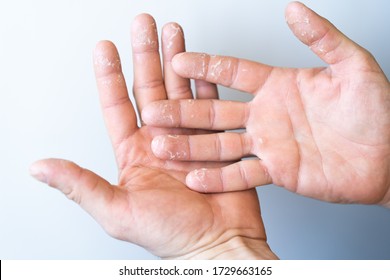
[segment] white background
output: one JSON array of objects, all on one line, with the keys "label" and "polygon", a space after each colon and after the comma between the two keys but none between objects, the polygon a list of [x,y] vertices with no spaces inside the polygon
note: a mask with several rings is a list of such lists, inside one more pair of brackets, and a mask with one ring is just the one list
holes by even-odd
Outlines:
[{"label": "white background", "polygon": [[[143,249],[128,243],[115,240],[105,234],[98,224],[77,206],[57,191],[31,179],[28,174],[28,166],[35,160],[47,157],[59,157],[69,159],[98,173],[112,182],[116,182],[116,168],[111,148],[100,113],[92,66],[92,51],[97,41],[108,38],[116,43],[121,54],[127,82],[131,87],[132,67],[129,30],[133,18],[142,11],[154,15],[161,30],[163,23],[174,21],[181,23],[185,30],[188,50],[242,57],[274,65],[294,67],[309,67],[323,64],[291,34],[285,22],[284,9],[288,1],[254,1],[200,0],[180,1],[158,0],[148,1],[114,0],[69,0],[65,1],[29,0],[10,1],[0,0],[0,259],[144,259],[155,258]],[[271,247],[281,259],[390,259],[390,211],[376,206],[334,205],[297,196],[275,186],[259,188],[263,215]],[[303,2],[330,20],[347,35],[373,53],[389,78],[390,75],[390,2],[384,0],[356,1],[325,0]],[[222,98],[243,99],[243,94],[222,89]]]}]

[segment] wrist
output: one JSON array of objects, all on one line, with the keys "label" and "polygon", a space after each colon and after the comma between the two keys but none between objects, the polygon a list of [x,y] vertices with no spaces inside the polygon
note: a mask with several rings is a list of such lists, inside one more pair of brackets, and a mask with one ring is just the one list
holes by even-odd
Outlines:
[{"label": "wrist", "polygon": [[207,259],[212,260],[222,259],[226,260],[231,259],[241,260],[258,259],[279,259],[271,250],[265,239],[256,239],[240,236],[235,236],[218,244],[211,245],[206,248],[202,248],[182,256],[176,258],[179,259],[197,259],[203,260]]}]

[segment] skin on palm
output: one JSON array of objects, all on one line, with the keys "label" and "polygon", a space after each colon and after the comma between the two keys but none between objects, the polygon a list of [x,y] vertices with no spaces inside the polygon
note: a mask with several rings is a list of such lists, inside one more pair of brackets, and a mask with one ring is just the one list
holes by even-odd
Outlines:
[{"label": "skin on palm", "polygon": [[[152,139],[156,136],[169,133],[181,134],[198,133],[205,133],[205,130],[163,129],[147,126],[138,127],[135,109],[130,101],[117,50],[111,42],[103,41],[98,44],[94,53],[95,72],[103,114],[113,147],[119,171],[118,185],[113,185],[96,174],[69,161],[58,159],[47,159],[38,161],[31,166],[30,171],[34,177],[61,191],[70,199],[75,201],[85,210],[112,236],[140,245],[156,255],[165,258],[276,258],[267,245],[265,232],[262,220],[256,191],[252,190],[228,194],[201,194],[188,189],[184,183],[186,172],[204,165],[211,167],[221,167],[228,163],[182,162],[172,162],[156,158],[151,149]],[[171,60],[176,53],[184,51],[184,38],[180,27],[176,24],[169,24],[164,27],[162,36],[164,69],[161,68],[156,25],[152,17],[148,15],[140,15],[135,20],[132,27],[132,40],[134,71],[134,95],[139,113],[148,104],[156,100],[192,98],[189,80],[178,76],[172,71]],[[198,83],[198,98],[210,97],[214,99],[218,97],[215,85],[207,83]]]},{"label": "skin on palm", "polygon": [[[120,230],[123,235],[115,236],[120,239],[129,240],[146,248],[156,255],[167,258],[191,258],[203,251],[209,250],[232,239],[239,233],[244,235],[249,239],[260,240],[265,238],[263,225],[260,218],[257,198],[254,192],[244,192],[230,196],[223,196],[219,194],[205,195],[191,191],[185,185],[159,170],[142,167],[130,170],[136,176],[122,187],[127,189],[128,205],[132,206],[131,211],[121,210],[113,216],[117,218],[125,216],[121,223],[126,226]],[[124,215],[127,211],[132,215]]]},{"label": "skin on palm", "polygon": [[[184,146],[187,157],[180,160],[237,160],[254,154],[259,159],[242,161],[226,167],[201,169],[190,172],[186,182],[192,189],[203,192],[216,192],[241,190],[271,183],[277,184],[297,193],[323,200],[337,202],[379,203],[385,205],[390,203],[390,84],[373,57],[365,50],[348,39],[329,22],[300,3],[290,3],[286,12],[287,22],[296,36],[330,66],[325,68],[303,69],[277,68],[241,59],[186,53],[177,55],[173,60],[174,70],[184,77],[201,79],[251,93],[255,96],[250,103],[202,100],[189,105],[183,100],[152,103],[142,113],[146,124],[167,127],[179,127],[213,129],[219,130],[245,128],[245,132],[239,135],[231,133],[200,136],[180,136],[181,142],[177,138],[174,145],[167,137],[159,136],[154,140],[165,144],[152,147],[159,158],[168,159],[161,151],[168,148],[178,153]],[[170,122],[166,122],[158,110],[162,105],[171,107]],[[196,120],[188,117],[196,113],[200,116]]]},{"label": "skin on palm", "polygon": [[[187,188],[184,184],[186,174],[191,168],[192,163],[167,162],[157,158],[150,152],[150,143],[153,138],[148,125],[140,128],[127,144],[122,145],[132,149],[121,154],[129,155],[128,163],[120,164],[123,168],[119,176],[119,188],[126,191],[121,195],[125,197],[121,207],[115,207],[116,211],[111,215],[121,224],[108,232],[119,239],[128,240],[140,245],[156,255],[169,258],[178,257],[182,258],[193,257],[200,251],[206,250],[225,242],[239,234],[255,240],[265,240],[264,227],[261,220],[260,211],[256,192],[253,190],[231,194],[210,194],[206,195],[195,192]],[[111,220],[105,228],[110,228]]]}]

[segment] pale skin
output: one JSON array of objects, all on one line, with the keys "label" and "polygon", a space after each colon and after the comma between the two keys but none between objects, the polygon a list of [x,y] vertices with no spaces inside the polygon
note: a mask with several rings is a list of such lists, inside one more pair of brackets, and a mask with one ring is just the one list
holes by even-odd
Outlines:
[{"label": "pale skin", "polygon": [[[272,252],[267,244],[265,231],[261,217],[258,198],[255,190],[223,194],[203,194],[190,190],[185,184],[185,176],[192,169],[205,165],[209,167],[220,167],[222,163],[195,163],[166,161],[156,158],[150,149],[153,137],[163,134],[171,134],[206,133],[201,131],[178,129],[163,129],[147,126],[138,127],[135,109],[129,97],[117,50],[111,42],[103,41],[97,45],[94,54],[94,64],[102,111],[113,146],[119,171],[118,184],[113,185],[98,175],[69,161],[58,159],[44,159],[33,164],[30,169],[31,174],[37,179],[59,190],[82,207],[113,237],[140,245],[159,257],[170,259],[273,259],[277,258]],[[160,64],[159,44],[155,21],[151,16],[144,14],[137,17],[132,26],[132,40],[134,71],[134,83],[133,90],[138,111],[142,111],[146,105],[154,101],[168,99],[172,100],[193,98],[189,81],[175,74],[171,65],[171,60],[174,55],[184,51],[184,39],[181,27],[174,23],[168,24],[163,28],[162,37],[163,69]],[[219,98],[215,85],[204,82],[199,82],[197,88],[197,98]]]},{"label": "pale skin", "polygon": [[[272,183],[299,194],[330,202],[376,204],[390,207],[390,85],[387,78],[371,54],[345,36],[328,21],[300,3],[295,2],[289,4],[286,10],[286,21],[294,34],[329,66],[309,69],[298,69],[274,67],[242,59],[194,53],[176,54],[172,63],[174,70],[183,77],[203,80],[253,94],[253,99],[248,103],[217,100],[197,100],[190,103],[184,100],[174,100],[152,103],[142,111],[143,119],[148,125],[216,130],[246,128],[243,133],[219,133],[203,135],[181,135],[176,137],[158,136],[152,142],[153,153],[161,159],[168,159],[167,153],[183,152],[186,156],[172,160],[201,161],[238,161],[227,166],[211,168],[206,166],[194,170],[187,175],[186,182],[191,189],[207,193],[241,191]],[[161,111],[161,106],[169,105],[170,111]],[[255,156],[250,160],[240,161],[242,157]]]}]

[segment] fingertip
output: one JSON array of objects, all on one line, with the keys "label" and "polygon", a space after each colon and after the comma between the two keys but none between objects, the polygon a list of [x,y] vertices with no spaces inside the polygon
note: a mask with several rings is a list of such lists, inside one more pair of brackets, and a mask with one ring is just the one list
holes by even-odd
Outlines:
[{"label": "fingertip", "polygon": [[178,23],[174,22],[170,22],[163,25],[162,32],[163,36],[169,36],[173,34],[179,34],[183,35],[183,30],[181,26]]},{"label": "fingertip", "polygon": [[174,22],[170,22],[172,23],[165,24],[162,30],[162,41],[163,45],[164,61],[166,62],[171,60],[173,55],[177,53],[185,51],[184,36],[183,30],[182,29],[180,25]]},{"label": "fingertip", "polygon": [[151,15],[147,13],[143,13],[136,15],[133,21],[133,25],[135,23],[151,23],[151,22],[155,23],[155,21],[152,15]]},{"label": "fingertip", "polygon": [[177,69],[175,68],[179,69],[178,67],[180,66],[184,59],[186,54],[185,52],[183,52],[176,54],[172,59],[172,65],[175,70]]},{"label": "fingertip", "polygon": [[147,13],[141,13],[134,17],[131,27],[132,32],[134,35],[134,32],[139,32],[140,28],[143,28],[151,26],[155,28],[154,29],[156,28],[156,23],[154,17]]},{"label": "fingertip", "polygon": [[57,175],[66,171],[65,173],[69,173],[68,171],[76,172],[81,168],[72,162],[67,160],[55,158],[48,158],[46,159],[42,159],[37,161],[30,165],[29,169],[30,175],[36,179],[53,187],[57,187]]},{"label": "fingertip", "polygon": [[143,123],[147,125],[151,125],[153,123],[154,117],[154,107],[153,103],[149,103],[151,104],[148,104],[142,109],[141,114],[141,118]]},{"label": "fingertip", "polygon": [[114,72],[121,71],[121,63],[117,49],[114,43],[110,41],[106,40],[102,40],[97,43],[93,53],[93,59],[95,74],[99,77],[108,73]]},{"label": "fingertip", "polygon": [[206,182],[207,171],[209,171],[205,168],[200,168],[202,169],[198,169],[194,170],[187,174],[186,179],[186,185],[191,189],[198,192],[207,193],[208,191],[208,186]]},{"label": "fingertip", "polygon": [[[165,24],[162,29],[162,36],[163,42],[167,43],[166,44],[166,48],[168,49],[172,48],[175,44],[175,42],[185,41],[184,40],[184,33],[182,28],[178,23],[174,22],[170,22],[170,23]],[[183,52],[184,51],[184,43],[182,43],[180,47],[183,48],[183,49],[179,51]]]},{"label": "fingertip", "polygon": [[[323,53],[319,52],[315,46],[313,49],[313,44],[318,44],[328,33],[328,31],[332,29],[330,23],[312,10],[303,4],[299,2],[292,2],[287,6],[285,15],[287,24],[296,37],[303,43],[308,46],[318,55],[324,60]],[[322,50],[322,46],[320,49]]]},{"label": "fingertip", "polygon": [[[181,76],[185,78],[199,78],[204,77],[204,73],[203,67],[201,71],[203,75],[196,76],[197,71],[197,57],[191,56],[193,54],[186,52],[176,54],[171,60],[173,72],[174,70],[176,74]],[[205,63],[201,63],[202,65]]]},{"label": "fingertip", "polygon": [[306,25],[310,23],[310,16],[311,10],[308,8],[303,4],[299,2],[292,2],[287,5],[285,12],[285,19],[290,28],[294,30],[294,26],[296,25],[300,26],[300,24],[304,24]]},{"label": "fingertip", "polygon": [[154,137],[154,138],[151,143],[151,148],[154,155],[158,158],[164,158],[164,149],[165,137],[162,135]]},{"label": "fingertip", "polygon": [[47,174],[45,160],[38,160],[30,165],[29,170],[30,175],[37,180],[44,183],[47,183]]},{"label": "fingertip", "polygon": [[145,51],[145,49],[154,49],[158,48],[157,32],[156,23],[153,17],[148,14],[144,13],[136,16],[133,21],[131,29],[133,51],[137,52],[140,51]]},{"label": "fingertip", "polygon": [[115,45],[112,41],[106,40],[102,40],[98,42],[97,43],[93,52],[94,61],[95,65],[99,65],[103,56],[104,57],[112,56],[112,54],[117,54],[117,50]]},{"label": "fingertip", "polygon": [[285,13],[286,21],[289,22],[289,20],[290,16],[294,15],[298,15],[299,14],[308,8],[302,3],[298,1],[293,1],[289,3],[288,3],[285,9]]},{"label": "fingertip", "polygon": [[97,42],[94,50],[94,53],[97,53],[105,51],[107,48],[111,47],[115,47],[114,43],[112,41],[108,40],[101,40]]}]

